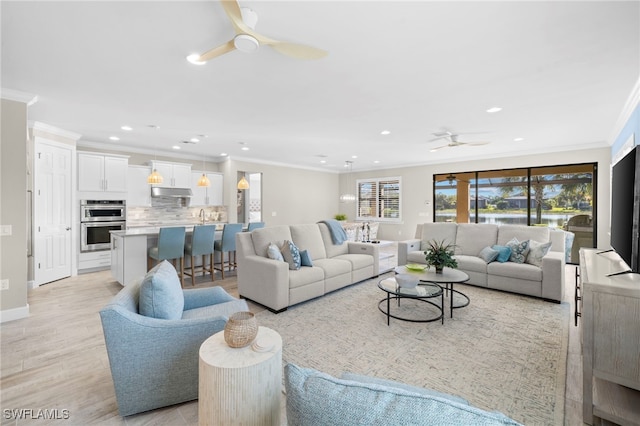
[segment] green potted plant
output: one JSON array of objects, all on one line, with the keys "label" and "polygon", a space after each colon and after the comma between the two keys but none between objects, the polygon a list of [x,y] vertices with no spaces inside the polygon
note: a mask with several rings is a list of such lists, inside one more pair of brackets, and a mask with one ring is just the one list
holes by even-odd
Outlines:
[{"label": "green potted plant", "polygon": [[436,270],[436,273],[442,273],[444,267],[457,268],[458,265],[456,259],[453,258],[454,252],[455,244],[449,244],[445,243],[445,240],[439,241],[435,240],[431,240],[427,243],[429,247],[424,251],[426,263],[429,267],[434,266]]},{"label": "green potted plant", "polygon": [[347,216],[348,215],[339,213],[334,216],[334,219],[338,221],[345,222],[347,220]]}]

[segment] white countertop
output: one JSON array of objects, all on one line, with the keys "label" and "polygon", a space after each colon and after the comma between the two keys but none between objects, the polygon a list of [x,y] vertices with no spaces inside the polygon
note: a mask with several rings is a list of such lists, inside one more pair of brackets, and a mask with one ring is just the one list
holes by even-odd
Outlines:
[{"label": "white countertop", "polygon": [[[153,235],[157,236],[159,232],[160,228],[169,227],[173,227],[184,226],[187,234],[192,233],[193,229],[196,225],[192,223],[188,224],[181,224],[177,223],[175,224],[170,224],[150,226],[141,226],[131,227],[125,230],[114,231],[110,231],[112,234],[123,237],[130,236]],[[216,225],[216,231],[222,231],[224,224],[219,222],[208,222],[204,225]]]}]

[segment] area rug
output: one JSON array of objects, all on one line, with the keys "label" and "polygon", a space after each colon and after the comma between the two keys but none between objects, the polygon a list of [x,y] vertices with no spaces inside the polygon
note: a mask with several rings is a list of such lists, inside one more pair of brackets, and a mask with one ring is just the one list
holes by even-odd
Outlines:
[{"label": "area rug", "polygon": [[[499,411],[526,425],[563,425],[569,317],[569,305],[552,303],[533,298],[466,285],[455,285],[472,300],[467,307],[455,310],[451,319],[447,308],[444,322],[416,323],[399,321],[392,318],[389,327],[385,315],[378,310],[378,303],[386,294],[377,287],[378,278],[351,286],[293,307],[277,315],[265,310],[257,314],[258,324],[277,330],[283,338],[283,363],[291,362],[303,367],[310,367],[337,376],[346,371],[389,379],[461,396],[479,408]],[[426,304],[402,302],[402,309],[409,310],[425,309]]]}]

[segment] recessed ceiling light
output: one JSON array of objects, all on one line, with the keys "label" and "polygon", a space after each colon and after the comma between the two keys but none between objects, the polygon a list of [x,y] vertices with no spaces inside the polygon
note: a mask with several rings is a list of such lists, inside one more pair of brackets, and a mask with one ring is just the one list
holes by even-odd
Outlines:
[{"label": "recessed ceiling light", "polygon": [[197,138],[194,137],[190,139],[190,142],[194,143],[198,143],[200,140]]},{"label": "recessed ceiling light", "polygon": [[176,145],[175,145],[171,147],[175,150],[180,150],[181,148],[180,146]]},{"label": "recessed ceiling light", "polygon": [[351,157],[352,159],[356,159],[359,157],[356,155],[352,155]]},{"label": "recessed ceiling light", "polygon": [[113,141],[117,141],[121,139],[120,138],[116,136],[110,136],[109,139]]},{"label": "recessed ceiling light", "polygon": [[388,130],[383,130],[382,132],[381,130],[381,135],[389,135],[391,132]]},{"label": "recessed ceiling light", "polygon": [[224,157],[228,155],[227,153],[223,152],[219,154],[221,155],[220,156]]},{"label": "recessed ceiling light", "polygon": [[120,127],[122,128],[121,129],[125,131],[131,131],[133,130],[132,127],[125,125]]},{"label": "recessed ceiling light", "polygon": [[380,162],[380,160],[374,160],[373,163],[375,164],[379,164]]},{"label": "recessed ceiling light", "polygon": [[320,160],[321,165],[322,164],[326,164],[327,161],[325,160]]},{"label": "recessed ceiling light", "polygon": [[514,139],[514,141],[519,142],[519,141],[523,141],[525,139],[521,137],[518,137]]},{"label": "recessed ceiling light", "polygon": [[192,64],[197,65],[204,65],[206,62],[198,60],[200,59],[200,54],[196,53],[195,53],[193,54],[188,55],[186,59]]},{"label": "recessed ceiling light", "polygon": [[245,146],[244,145],[241,149],[244,151],[248,151],[250,148]]},{"label": "recessed ceiling light", "polygon": [[503,109],[500,107],[494,107],[487,109],[486,112],[491,113],[495,113],[500,111]]}]

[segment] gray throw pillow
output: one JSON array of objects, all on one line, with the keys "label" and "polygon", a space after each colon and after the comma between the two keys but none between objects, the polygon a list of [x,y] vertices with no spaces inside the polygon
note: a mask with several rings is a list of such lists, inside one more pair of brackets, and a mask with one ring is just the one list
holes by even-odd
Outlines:
[{"label": "gray throw pillow", "polygon": [[521,242],[514,237],[513,239],[509,241],[506,245],[507,247],[511,248],[511,255],[509,261],[516,263],[520,263],[520,264],[524,263],[526,258],[529,251],[529,240]]},{"label": "gray throw pillow", "polygon": [[526,258],[526,263],[528,263],[540,267],[542,266],[542,258],[549,252],[552,242],[541,243],[530,239],[529,250],[528,254]]},{"label": "gray throw pillow", "polygon": [[289,264],[289,270],[299,270],[301,266],[301,261],[300,254],[298,249],[293,242],[289,241],[290,240],[285,240],[281,250],[283,256],[285,261]]},{"label": "gray throw pillow", "polygon": [[176,271],[172,264],[165,260],[157,265],[146,274],[140,286],[139,303],[139,314],[146,316],[161,319],[166,319],[173,320],[182,318],[184,307],[184,294]]},{"label": "gray throw pillow", "polygon": [[478,256],[484,260],[487,264],[492,262],[495,261],[500,253],[500,251],[494,249],[488,246],[484,248],[483,248],[479,254]]}]

